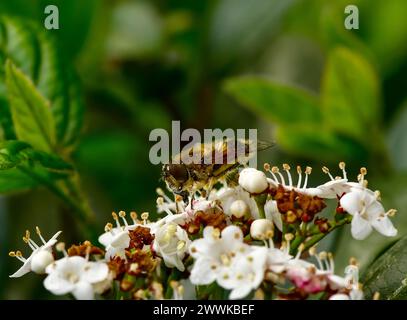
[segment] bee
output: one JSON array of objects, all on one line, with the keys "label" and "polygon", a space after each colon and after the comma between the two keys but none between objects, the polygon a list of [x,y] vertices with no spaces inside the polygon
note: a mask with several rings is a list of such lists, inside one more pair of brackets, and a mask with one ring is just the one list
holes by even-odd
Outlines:
[{"label": "bee", "polygon": [[[257,143],[247,140],[224,139],[207,143],[198,143],[190,148],[184,150],[173,158],[170,163],[164,164],[162,168],[162,177],[166,184],[168,189],[176,195],[181,195],[185,203],[189,203],[189,197],[194,196],[196,192],[200,192],[202,196],[207,196],[214,185],[218,182],[222,182],[229,185],[237,182],[238,174],[238,168],[246,165],[255,152],[267,149],[274,145],[274,143],[263,142],[257,141]],[[197,157],[191,159],[194,154],[194,149],[199,151]]]}]

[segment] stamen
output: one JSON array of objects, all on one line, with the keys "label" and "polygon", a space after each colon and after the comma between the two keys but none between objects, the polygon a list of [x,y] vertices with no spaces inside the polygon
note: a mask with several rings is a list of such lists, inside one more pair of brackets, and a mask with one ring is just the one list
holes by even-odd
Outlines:
[{"label": "stamen", "polygon": [[380,201],[381,199],[381,194],[379,190],[377,190],[374,192],[376,200]]},{"label": "stamen", "polygon": [[285,186],[286,186],[285,180],[284,177],[279,170],[280,169],[276,166],[275,165],[272,169],[272,172],[277,173],[281,180],[282,185]]},{"label": "stamen", "polygon": [[122,218],[123,221],[125,226],[128,227],[128,225],[127,221],[125,217],[126,217],[126,215],[125,211],[119,211],[119,217]]},{"label": "stamen", "polygon": [[265,171],[268,172],[269,172],[271,167],[269,163],[264,163],[264,165],[263,166]]},{"label": "stamen", "polygon": [[330,251],[328,254],[329,263],[330,267],[331,268],[329,268],[332,273],[334,273],[335,265],[333,257],[333,255]]},{"label": "stamen", "polygon": [[298,251],[295,257],[295,259],[299,259],[305,247],[306,246],[302,243],[301,243],[298,248]]},{"label": "stamen", "polygon": [[307,166],[305,170],[305,175],[306,175],[303,187],[303,189],[306,189],[308,181],[308,177],[311,173],[312,172],[312,168],[311,167]]},{"label": "stamen", "polygon": [[147,224],[147,221],[149,217],[149,213],[148,212],[144,212],[141,214],[141,218],[143,221],[144,225]]},{"label": "stamen", "polygon": [[137,224],[138,223],[137,218],[137,213],[135,211],[131,211],[133,212],[130,212],[130,216],[134,224]]},{"label": "stamen", "polygon": [[164,198],[160,196],[160,197],[157,198],[156,201],[157,206],[162,206],[164,203]]},{"label": "stamen", "polygon": [[114,212],[112,212],[112,216],[116,223],[117,228],[120,228],[121,226],[120,224],[118,215]]},{"label": "stamen", "polygon": [[323,172],[329,176],[332,181],[334,180],[334,179],[329,170],[330,169],[325,166],[323,166],[322,169]]},{"label": "stamen", "polygon": [[297,172],[299,177],[298,179],[297,188],[300,188],[302,180],[302,170],[300,166],[297,166]]},{"label": "stamen", "polygon": [[342,161],[342,162],[339,163],[339,167],[342,171],[344,180],[345,179],[347,179],[347,173],[345,169],[346,167],[346,163]]},{"label": "stamen", "polygon": [[308,251],[310,256],[312,256],[316,255],[316,247],[315,246],[311,247]]},{"label": "stamen", "polygon": [[280,182],[276,175],[275,174],[278,170],[278,168],[274,166],[271,168],[272,169],[268,171],[272,176],[274,180],[277,184],[280,184]]},{"label": "stamen", "polygon": [[113,225],[111,223],[107,223],[105,226],[104,230],[106,231],[104,232],[111,232],[113,228]]},{"label": "stamen", "polygon": [[367,174],[367,169],[365,167],[361,167],[363,168],[360,168],[360,174],[358,176],[358,180],[361,185],[363,185],[364,181],[365,174],[366,176]]},{"label": "stamen", "polygon": [[20,252],[19,250],[15,252],[15,257],[22,262],[25,262],[26,260],[22,255],[21,250]]},{"label": "stamen", "polygon": [[35,227],[36,231],[36,232],[39,237],[43,243],[44,244],[46,244],[46,242],[42,235],[40,230],[38,226]]},{"label": "stamen", "polygon": [[357,266],[358,263],[357,262],[356,258],[352,257],[349,259],[349,265]]},{"label": "stamen", "polygon": [[67,257],[68,255],[68,254],[65,248],[65,243],[63,242],[59,242],[55,247],[57,251],[62,252],[63,252],[64,256]]},{"label": "stamen", "polygon": [[291,169],[289,165],[287,164],[283,164],[283,168],[286,172],[288,177],[289,182],[289,186],[292,187],[293,185],[292,181],[292,177],[290,173],[290,169]]},{"label": "stamen", "polygon": [[394,217],[396,215],[397,211],[396,209],[391,209],[387,211],[385,215],[389,216],[390,217]]}]

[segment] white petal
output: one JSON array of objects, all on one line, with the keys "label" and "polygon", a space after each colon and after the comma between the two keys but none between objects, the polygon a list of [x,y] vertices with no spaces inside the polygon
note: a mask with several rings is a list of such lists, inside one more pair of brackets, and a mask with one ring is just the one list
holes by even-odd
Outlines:
[{"label": "white petal", "polygon": [[282,231],[282,218],[280,212],[278,211],[277,202],[273,200],[269,200],[271,201],[267,201],[264,207],[266,218],[272,220],[273,222],[280,231]]},{"label": "white petal", "polygon": [[393,225],[390,219],[387,216],[382,218],[376,219],[374,219],[371,223],[374,229],[375,229],[380,233],[388,237],[392,237],[397,235],[397,230]]},{"label": "white petal", "polygon": [[241,299],[245,297],[252,291],[252,287],[249,285],[241,285],[231,291],[229,298],[231,300]]},{"label": "white petal", "polygon": [[9,276],[11,278],[17,278],[22,276],[30,272],[31,270],[31,262],[30,260],[26,260],[23,265],[23,266],[18,269],[15,273]]},{"label": "white petal", "polygon": [[345,294],[336,294],[332,295],[329,299],[330,300],[350,300],[349,296]]},{"label": "white petal", "polygon": [[370,205],[367,207],[366,212],[369,218],[369,220],[377,219],[379,216],[384,215],[385,211],[383,206],[379,201],[375,200],[373,201],[372,201]]},{"label": "white petal", "polygon": [[108,276],[109,270],[108,265],[102,262],[88,262],[84,267],[84,271],[80,274],[81,280],[87,282],[92,283],[96,283],[105,280]]},{"label": "white petal", "polygon": [[225,228],[224,228],[221,234],[222,240],[227,243],[230,244],[231,244],[234,242],[242,242],[243,240],[243,235],[242,231],[239,227],[231,225]]},{"label": "white petal", "polygon": [[56,271],[48,275],[45,279],[43,283],[45,288],[52,293],[56,295],[61,295],[66,294],[70,292],[74,289],[74,285],[66,279],[59,274],[60,273]]},{"label": "white petal", "polygon": [[363,207],[362,208],[363,193],[358,191],[354,191],[346,194],[340,199],[340,204],[342,208],[350,214],[353,215],[362,211]]},{"label": "white petal", "polygon": [[219,269],[219,265],[213,261],[212,260],[203,258],[204,259],[199,259],[195,261],[192,271],[191,270],[190,281],[195,285],[206,285],[211,283],[216,280],[218,269],[213,270],[210,266],[215,266]]},{"label": "white petal", "polygon": [[110,244],[111,246],[124,249],[128,247],[130,243],[130,237],[127,231],[123,231],[113,237],[111,242]]},{"label": "white petal", "polygon": [[77,300],[93,300],[94,298],[94,293],[93,288],[91,284],[87,282],[81,281],[76,284],[72,293]]},{"label": "white petal", "polygon": [[353,237],[358,240],[362,240],[366,238],[372,231],[372,228],[369,222],[361,217],[360,214],[355,214],[353,217],[351,224],[351,232]]}]

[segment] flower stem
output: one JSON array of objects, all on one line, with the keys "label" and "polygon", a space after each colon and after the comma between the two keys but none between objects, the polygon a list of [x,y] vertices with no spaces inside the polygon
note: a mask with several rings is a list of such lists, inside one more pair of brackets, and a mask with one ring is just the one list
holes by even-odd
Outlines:
[{"label": "flower stem", "polygon": [[264,207],[265,204],[267,199],[267,194],[262,194],[254,197],[254,199],[256,203],[259,213],[259,218],[262,219],[266,219],[266,217]]},{"label": "flower stem", "polygon": [[304,251],[310,248],[320,241],[331,232],[337,228],[351,222],[352,220],[352,216],[347,216],[347,217],[337,222],[330,222],[331,226],[330,227],[326,233],[320,233],[315,235],[308,241],[304,244]]}]

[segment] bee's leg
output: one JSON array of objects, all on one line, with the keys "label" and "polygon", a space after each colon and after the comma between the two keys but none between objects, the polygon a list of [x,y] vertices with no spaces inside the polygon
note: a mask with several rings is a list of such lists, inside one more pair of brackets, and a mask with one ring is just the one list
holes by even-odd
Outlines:
[{"label": "bee's leg", "polygon": [[212,178],[210,178],[210,180],[208,184],[208,186],[206,190],[206,195],[205,197],[207,201],[209,197],[209,196],[214,185],[214,179]]}]

